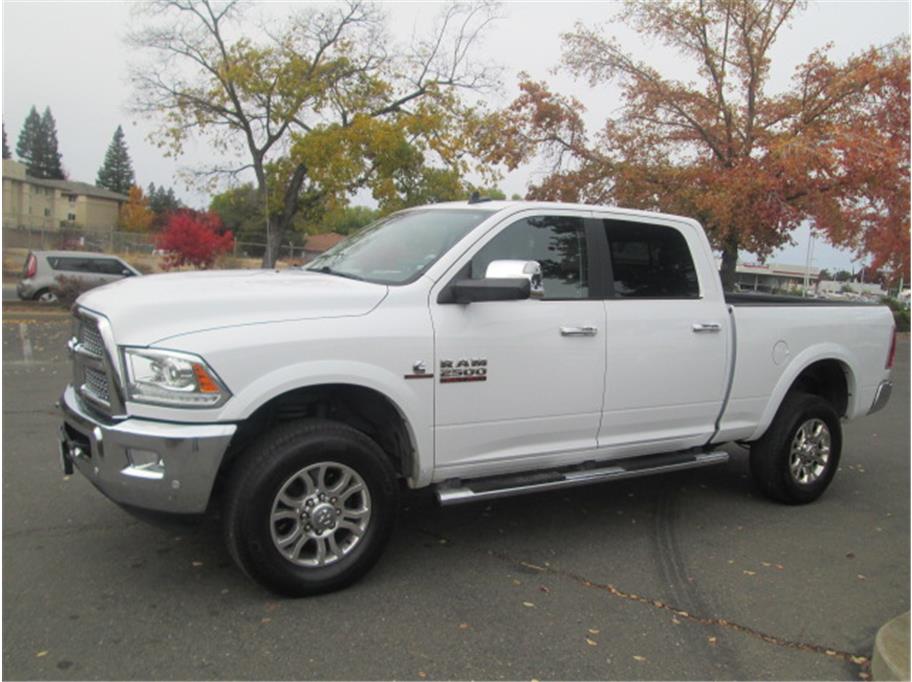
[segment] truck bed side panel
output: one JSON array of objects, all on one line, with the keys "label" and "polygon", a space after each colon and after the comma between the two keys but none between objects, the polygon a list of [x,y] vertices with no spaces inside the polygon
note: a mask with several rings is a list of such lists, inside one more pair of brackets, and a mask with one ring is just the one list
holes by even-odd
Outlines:
[{"label": "truck bed side panel", "polygon": [[715,442],[743,439],[754,440],[764,433],[789,388],[802,371],[814,362],[831,359],[839,361],[846,375],[849,397],[845,417],[850,419],[866,414],[871,405],[877,385],[890,374],[885,368],[893,325],[892,317],[887,307],[864,305],[857,306],[741,305],[735,304],[733,312],[737,336],[737,357],[730,396],[720,423],[720,429]]}]

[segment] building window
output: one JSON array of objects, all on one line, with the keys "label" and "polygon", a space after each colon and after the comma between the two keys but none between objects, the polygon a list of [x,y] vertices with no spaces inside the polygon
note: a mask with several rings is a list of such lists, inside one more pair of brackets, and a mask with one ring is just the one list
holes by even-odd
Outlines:
[{"label": "building window", "polygon": [[49,217],[51,214],[51,212],[49,208],[45,208],[44,211],[44,215],[45,217]]},{"label": "building window", "polygon": [[68,213],[67,219],[69,220],[67,221],[74,222],[76,219],[76,214],[74,213]]}]

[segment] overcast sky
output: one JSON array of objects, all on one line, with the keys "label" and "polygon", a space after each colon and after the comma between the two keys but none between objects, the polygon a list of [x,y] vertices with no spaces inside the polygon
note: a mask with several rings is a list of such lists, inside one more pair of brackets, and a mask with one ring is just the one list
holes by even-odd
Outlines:
[{"label": "overcast sky", "polygon": [[[130,96],[126,75],[131,55],[122,42],[129,25],[129,2],[20,2],[5,0],[2,5],[3,66],[2,71],[2,116],[12,150],[30,106],[50,107],[56,119],[64,167],[72,179],[93,182],[116,125],[123,124],[138,182],[145,187],[150,182],[172,186],[192,206],[203,207],[207,197],[185,188],[175,177],[179,168],[200,163],[208,157],[204,144],[191,145],[181,160],[166,159],[147,139],[152,123],[126,114],[125,106]],[[556,91],[577,97],[587,106],[586,120],[593,130],[618,108],[618,91],[610,87],[592,88],[565,75],[551,73],[560,60],[560,35],[580,21],[587,26],[602,25],[625,46],[668,75],[686,78],[692,71],[663,46],[644,44],[638,37],[610,19],[617,6],[611,2],[508,3],[502,8],[505,18],[491,28],[476,57],[502,65],[504,86],[491,103],[495,106],[506,104],[516,93],[517,74],[524,70],[534,78],[548,81]],[[840,60],[873,44],[883,44],[910,30],[910,3],[906,1],[863,0],[855,2],[810,2],[807,11],[797,16],[774,47],[770,93],[786,87],[793,70],[812,49],[833,43],[832,55]],[[402,41],[427,27],[440,7],[431,3],[386,3],[392,35]],[[851,256],[817,241],[814,250],[814,266],[851,269]],[[524,193],[527,183],[544,170],[534,165],[510,173],[500,184],[506,194]],[[769,259],[781,263],[804,263],[808,239],[806,229],[794,233],[798,243]],[[257,9],[279,15],[292,9],[292,3],[270,3]]]}]

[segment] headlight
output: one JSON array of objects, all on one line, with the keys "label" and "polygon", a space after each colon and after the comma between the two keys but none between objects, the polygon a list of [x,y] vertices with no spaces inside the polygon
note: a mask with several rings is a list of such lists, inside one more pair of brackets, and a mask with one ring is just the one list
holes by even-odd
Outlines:
[{"label": "headlight", "polygon": [[145,349],[124,348],[122,352],[126,372],[128,400],[160,405],[203,408],[220,406],[232,395],[218,377],[200,357],[186,353]]}]

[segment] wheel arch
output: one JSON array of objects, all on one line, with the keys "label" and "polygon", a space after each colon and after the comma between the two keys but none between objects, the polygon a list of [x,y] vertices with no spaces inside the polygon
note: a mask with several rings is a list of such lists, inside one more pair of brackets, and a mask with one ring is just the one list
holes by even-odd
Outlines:
[{"label": "wheel arch", "polygon": [[319,417],[344,423],[364,433],[375,441],[389,458],[397,474],[413,483],[422,476],[417,436],[405,412],[397,402],[382,390],[356,382],[332,381],[294,386],[272,394],[256,404],[239,424],[221,465],[216,483],[216,489],[228,477],[233,466],[241,459],[246,448],[260,435],[281,422],[312,417]]},{"label": "wheel arch", "polygon": [[829,345],[813,349],[809,349],[796,357],[779,379],[758,425],[755,431],[748,440],[755,440],[763,435],[769,427],[786,396],[794,390],[799,390],[822,397],[829,402],[840,417],[850,417],[854,412],[854,402],[857,395],[857,386],[855,373],[852,368],[855,364],[854,360],[844,349]]}]

